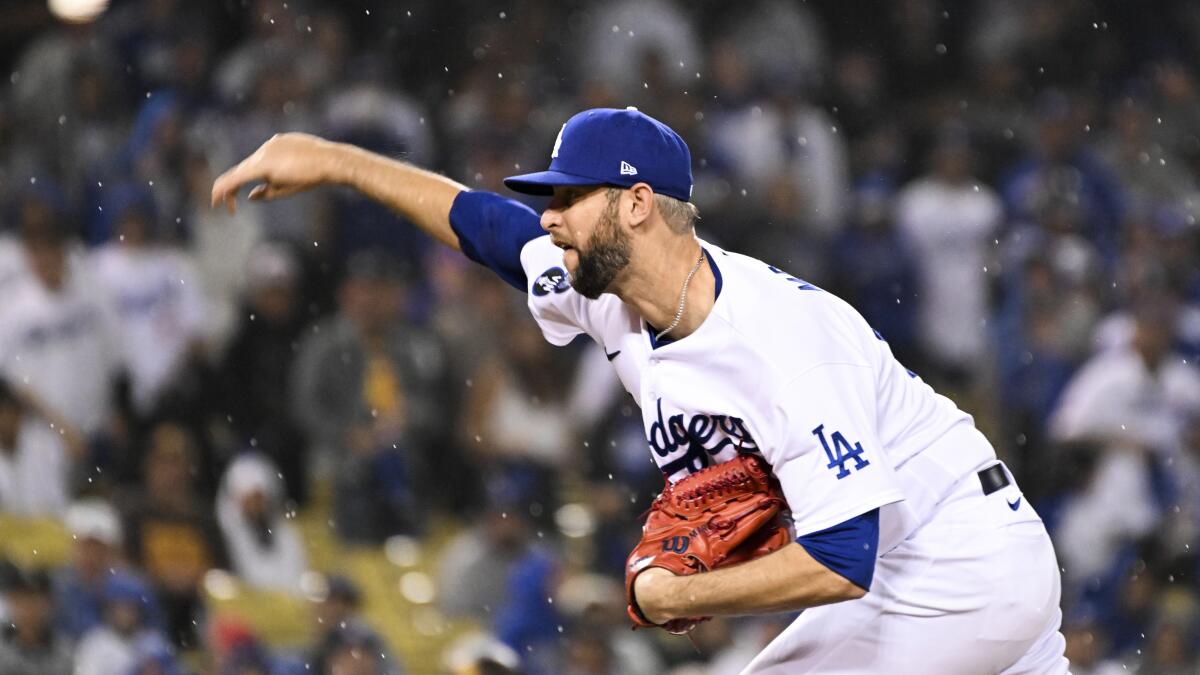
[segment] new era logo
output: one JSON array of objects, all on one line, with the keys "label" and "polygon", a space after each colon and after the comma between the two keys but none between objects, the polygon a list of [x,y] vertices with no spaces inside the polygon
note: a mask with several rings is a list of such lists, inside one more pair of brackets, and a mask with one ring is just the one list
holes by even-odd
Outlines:
[{"label": "new era logo", "polygon": [[635,175],[638,173],[637,169],[625,161],[621,161],[619,172],[622,175]]}]

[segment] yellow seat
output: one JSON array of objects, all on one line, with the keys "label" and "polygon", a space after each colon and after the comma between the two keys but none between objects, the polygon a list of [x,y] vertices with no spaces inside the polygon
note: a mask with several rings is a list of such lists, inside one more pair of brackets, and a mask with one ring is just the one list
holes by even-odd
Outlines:
[{"label": "yellow seat", "polygon": [[214,623],[226,618],[240,621],[248,625],[263,642],[275,647],[300,648],[310,643],[313,632],[311,608],[305,599],[282,593],[249,588],[227,575],[210,573],[205,585],[208,606]]},{"label": "yellow seat", "polygon": [[70,535],[62,522],[53,518],[32,518],[16,516],[9,514],[0,514],[0,554],[22,567],[56,567],[67,563],[70,556],[72,541]]},{"label": "yellow seat", "polygon": [[435,604],[417,604],[406,599],[401,591],[401,580],[408,572],[419,572],[436,579],[436,563],[442,550],[462,525],[438,519],[429,524],[428,533],[419,540],[419,557],[414,561],[392,561],[385,552],[385,547],[347,546],[338,541],[331,525],[331,497],[328,486],[317,485],[310,504],[295,520],[302,533],[310,565],[314,569],[345,575],[357,584],[363,596],[362,616],[385,640],[391,652],[402,661],[409,672],[440,672],[442,651],[457,637],[476,627],[466,622],[448,620],[437,611]]}]

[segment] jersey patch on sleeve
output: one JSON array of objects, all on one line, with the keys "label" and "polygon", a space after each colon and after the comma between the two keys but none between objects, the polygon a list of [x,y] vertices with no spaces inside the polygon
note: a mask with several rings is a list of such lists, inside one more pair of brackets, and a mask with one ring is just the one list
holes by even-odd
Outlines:
[{"label": "jersey patch on sleeve", "polygon": [[534,296],[543,297],[552,293],[556,294],[565,292],[570,286],[569,278],[565,270],[560,267],[551,267],[537,277],[533,282],[531,286],[530,291]]}]

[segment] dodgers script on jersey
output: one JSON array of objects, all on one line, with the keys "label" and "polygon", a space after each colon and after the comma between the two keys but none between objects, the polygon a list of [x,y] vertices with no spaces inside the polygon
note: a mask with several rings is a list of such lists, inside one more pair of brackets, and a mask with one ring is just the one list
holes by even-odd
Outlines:
[{"label": "dodgers script on jersey", "polygon": [[659,468],[673,482],[714,462],[726,461],[740,451],[757,451],[770,463],[785,492],[798,535],[815,532],[872,509],[908,500],[904,509],[881,509],[881,553],[919,523],[925,514],[911,509],[940,495],[926,497],[930,483],[947,483],[996,458],[987,442],[960,444],[951,470],[941,460],[930,476],[895,471],[960,427],[973,431],[972,419],[894,360],[887,343],[846,302],[771,265],[702,242],[719,285],[713,311],[696,331],[680,341],[657,345],[647,324],[618,298],[608,294],[591,301],[572,291],[563,268],[562,253],[546,236],[527,241],[520,255],[530,286],[528,305],[548,341],[561,346],[585,332],[605,349],[626,389],[640,402],[647,439]]}]

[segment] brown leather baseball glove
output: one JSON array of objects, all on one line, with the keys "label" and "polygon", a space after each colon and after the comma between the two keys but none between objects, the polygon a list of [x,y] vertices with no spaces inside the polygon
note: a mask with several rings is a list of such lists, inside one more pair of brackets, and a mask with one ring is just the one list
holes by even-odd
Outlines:
[{"label": "brown leather baseball glove", "polygon": [[730,461],[709,467],[666,486],[648,511],[641,540],[628,557],[626,571],[628,614],[636,627],[658,626],[676,634],[686,633],[708,617],[677,619],[661,625],[651,623],[642,615],[633,592],[636,576],[650,567],[662,567],[677,575],[689,575],[747,561],[778,549],[790,542],[791,538],[784,516],[785,502],[780,488],[763,459],[755,455],[743,454]]}]

